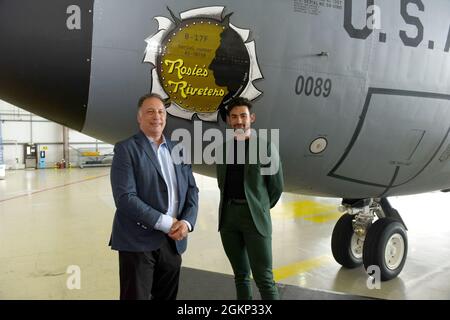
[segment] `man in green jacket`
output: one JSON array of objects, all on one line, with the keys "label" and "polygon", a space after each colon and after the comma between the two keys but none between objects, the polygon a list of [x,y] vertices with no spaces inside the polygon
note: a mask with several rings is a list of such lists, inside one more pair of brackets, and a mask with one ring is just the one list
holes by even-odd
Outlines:
[{"label": "man in green jacket", "polygon": [[[242,98],[236,98],[229,105],[227,111],[227,123],[234,131],[234,139],[226,144],[226,149],[223,153],[225,162],[217,164],[217,178],[221,195],[219,209],[219,229],[223,246],[234,272],[237,295],[237,299],[241,300],[252,299],[250,276],[251,271],[263,300],[280,299],[273,277],[272,266],[272,228],[270,210],[277,202],[282,194],[283,186],[283,174],[277,150],[272,143],[264,142],[259,138],[253,139],[251,125],[255,120],[256,116],[251,111],[252,106],[249,100]],[[259,148],[265,148],[270,164],[260,158]]]}]

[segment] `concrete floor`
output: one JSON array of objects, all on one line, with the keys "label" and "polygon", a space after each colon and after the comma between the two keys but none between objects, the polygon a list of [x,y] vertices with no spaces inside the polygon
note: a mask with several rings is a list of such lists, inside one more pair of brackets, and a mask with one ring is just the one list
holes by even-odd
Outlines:
[{"label": "concrete floor", "polygon": [[[117,253],[107,247],[115,207],[112,199],[108,168],[84,168],[86,169],[8,171],[5,180],[0,180],[0,299],[117,299],[119,290]],[[366,285],[367,277],[362,267],[354,270],[342,269],[333,259],[330,247],[331,232],[340,215],[337,210],[340,200],[284,194],[280,203],[272,210],[274,271],[276,282],[308,288],[371,297],[391,299],[450,299],[450,239],[449,194],[436,193],[392,198],[391,203],[401,213],[409,231],[409,253],[405,268],[398,278],[382,284],[381,289],[369,290]],[[231,268],[223,251],[217,228],[217,210],[219,197],[216,179],[195,175],[200,191],[200,210],[195,232],[190,234],[188,250],[183,256],[183,266],[190,268],[232,275]],[[68,290],[67,281],[71,280],[69,266],[79,266],[81,273],[81,289]]]}]

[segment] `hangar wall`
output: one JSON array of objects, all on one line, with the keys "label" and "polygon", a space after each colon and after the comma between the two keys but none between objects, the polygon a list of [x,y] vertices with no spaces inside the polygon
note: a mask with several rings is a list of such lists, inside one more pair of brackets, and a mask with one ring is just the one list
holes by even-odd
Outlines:
[{"label": "hangar wall", "polygon": [[[64,155],[63,126],[30,113],[24,110],[0,100],[0,122],[2,134],[3,156],[6,169],[21,169],[25,168],[25,146],[28,144],[38,144],[38,151],[45,150],[45,168],[55,168],[58,162],[62,162]],[[71,129],[68,129],[69,156],[69,161],[72,166],[77,166],[86,161],[100,159],[96,157],[92,158],[81,156],[87,152],[93,152],[97,151],[101,156],[112,153],[113,146],[102,142],[93,138]]]}]

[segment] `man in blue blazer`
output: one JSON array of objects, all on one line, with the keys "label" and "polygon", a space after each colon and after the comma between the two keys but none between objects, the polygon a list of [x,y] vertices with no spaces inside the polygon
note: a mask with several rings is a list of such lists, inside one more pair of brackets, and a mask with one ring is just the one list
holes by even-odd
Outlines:
[{"label": "man in blue blazer", "polygon": [[114,200],[117,208],[113,223],[110,245],[112,249],[119,251],[120,299],[152,299],[165,300],[176,299],[181,263],[181,255],[187,248],[187,233],[193,231],[196,220],[198,208],[198,190],[190,165],[173,161],[171,154],[173,143],[164,137],[163,132],[166,122],[166,111],[163,99],[156,94],[148,94],[139,99],[138,121],[140,129],[139,133],[115,145],[111,174],[111,182]]}]

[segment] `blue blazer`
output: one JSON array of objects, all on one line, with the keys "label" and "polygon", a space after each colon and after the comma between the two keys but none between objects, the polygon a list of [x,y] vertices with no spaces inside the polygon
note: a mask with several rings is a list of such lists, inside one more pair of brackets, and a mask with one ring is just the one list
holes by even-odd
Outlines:
[{"label": "blue blazer", "polygon": [[[116,208],[113,224],[110,245],[113,250],[136,252],[146,252],[156,250],[160,247],[165,235],[162,231],[153,228],[161,214],[166,214],[168,207],[168,192],[157,157],[144,133],[140,132],[128,139],[116,144],[114,150],[114,156],[111,169],[111,185]],[[193,229],[196,221],[198,209],[198,189],[195,182],[190,164],[174,164],[177,180],[179,204],[177,219],[189,221]],[[187,238],[176,242],[177,251],[181,254],[187,249]],[[166,139],[170,151],[173,147],[173,143]]]}]

